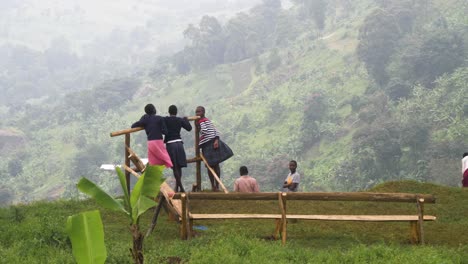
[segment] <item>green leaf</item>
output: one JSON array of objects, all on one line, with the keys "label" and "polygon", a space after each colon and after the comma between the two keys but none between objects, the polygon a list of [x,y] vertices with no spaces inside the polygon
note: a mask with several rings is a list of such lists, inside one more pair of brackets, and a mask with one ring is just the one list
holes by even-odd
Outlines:
[{"label": "green leaf", "polygon": [[122,211],[129,215],[129,213],[124,207],[124,206],[92,182],[85,178],[82,178],[77,185],[77,188],[82,192],[88,195],[96,200],[98,204],[108,209],[119,211]]},{"label": "green leaf", "polygon": [[102,222],[99,211],[95,210],[78,214],[77,215],[69,216],[67,220],[67,233],[70,238],[72,245],[72,252],[78,264],[99,264],[104,263],[107,257],[106,248],[104,242],[104,232]]},{"label": "green leaf", "polygon": [[137,223],[138,217],[139,217],[143,214],[149,209],[157,205],[157,203],[152,199],[145,196],[140,196],[139,200],[137,201],[136,205],[133,209],[132,216],[133,223]]},{"label": "green leaf", "polygon": [[130,196],[130,203],[132,210],[132,217],[133,223],[137,222],[139,216],[144,213],[150,208],[156,204],[155,202],[151,203],[147,201],[155,198],[159,192],[161,183],[164,181],[163,176],[163,172],[164,166],[156,165],[154,166],[148,166],[135,185]]},{"label": "green leaf", "polygon": [[116,171],[118,175],[122,190],[124,194],[124,203],[126,210],[132,211],[131,210],[130,203],[130,199],[128,191],[128,188],[125,175],[119,167],[116,167]]},{"label": "green leaf", "polygon": [[165,167],[161,165],[157,165],[153,166],[147,166],[147,170],[146,168],[145,173],[144,185],[143,183],[141,194],[151,198],[153,198],[157,196],[160,190],[160,186],[164,181],[163,175],[163,171]]}]

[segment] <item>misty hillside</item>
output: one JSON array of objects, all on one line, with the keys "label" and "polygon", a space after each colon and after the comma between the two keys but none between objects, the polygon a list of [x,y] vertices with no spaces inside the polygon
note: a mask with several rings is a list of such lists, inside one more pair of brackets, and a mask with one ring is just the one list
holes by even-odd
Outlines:
[{"label": "misty hillside", "polygon": [[[185,46],[174,53],[162,56],[130,44],[139,56],[130,56],[131,52],[118,52],[119,56],[103,56],[102,60],[76,54],[59,45],[44,51],[34,51],[23,46],[10,44],[0,47],[0,54],[7,59],[0,63],[2,93],[8,95],[0,100],[0,145],[3,154],[0,163],[0,175],[5,185],[0,190],[0,198],[5,203],[77,196],[75,184],[82,175],[92,179],[107,189],[115,189],[118,183],[114,174],[98,170],[101,163],[123,163],[123,138],[109,138],[109,132],[127,128],[142,115],[145,103],[154,103],[160,114],[165,116],[169,105],[176,104],[179,108],[179,115],[193,115],[196,106],[202,105],[236,155],[222,165],[222,180],[231,189],[240,165],[246,165],[259,182],[262,191],[277,191],[287,173],[287,162],[292,159],[297,159],[302,191],[352,191],[365,189],[386,181],[408,179],[459,187],[461,181],[460,164],[461,155],[468,150],[466,118],[468,114],[467,92],[468,8],[466,1],[334,0],[292,1],[264,0],[247,12],[239,13],[225,20],[211,15],[204,16],[183,30]],[[146,154],[146,139],[143,132],[132,135],[132,148],[141,156]],[[187,133],[182,136],[189,156],[193,155],[193,134]],[[189,185],[195,181],[193,168],[189,166],[184,172],[184,184]]]}]

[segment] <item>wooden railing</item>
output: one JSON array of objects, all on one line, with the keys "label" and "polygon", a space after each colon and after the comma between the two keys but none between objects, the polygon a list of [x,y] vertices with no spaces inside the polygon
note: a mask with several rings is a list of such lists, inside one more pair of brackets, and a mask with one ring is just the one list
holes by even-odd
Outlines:
[{"label": "wooden railing", "polygon": [[[230,193],[226,194],[220,193],[175,193],[171,199],[175,200],[179,199],[181,204],[180,208],[181,232],[182,239],[186,239],[190,237],[194,220],[221,219],[276,219],[276,226],[274,236],[276,239],[281,232],[282,244],[286,243],[286,235],[287,219],[317,220],[340,221],[359,221],[382,222],[410,222],[410,240],[415,243],[424,244],[424,236],[423,221],[436,221],[436,216],[424,215],[424,203],[436,203],[435,196],[428,194],[391,193],[353,192],[323,192],[301,193],[297,193]],[[311,214],[303,215],[293,214],[287,213],[287,201],[295,201],[293,200],[312,201],[342,201],[379,202],[416,203],[417,211],[415,214],[405,215],[332,215],[327,214],[323,215]],[[241,214],[237,213],[233,214],[225,213],[198,214],[189,211],[190,205],[187,203],[194,200],[229,200],[233,201],[256,200],[278,200],[279,204],[279,213],[273,214]]]}]

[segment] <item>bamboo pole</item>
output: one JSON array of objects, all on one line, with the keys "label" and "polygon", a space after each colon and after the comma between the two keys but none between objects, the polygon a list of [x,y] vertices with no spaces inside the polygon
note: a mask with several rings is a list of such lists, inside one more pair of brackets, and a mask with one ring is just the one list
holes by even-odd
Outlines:
[{"label": "bamboo pole", "polygon": [[209,165],[202,153],[200,153],[200,156],[203,161],[204,162],[206,166],[210,171],[213,175],[214,178],[219,184],[223,190],[225,194],[229,193],[229,192],[225,187],[223,183],[221,181],[216,173]]},{"label": "bamboo pole", "polygon": [[[376,193],[364,192],[360,193],[350,192],[308,192],[306,193],[288,193],[288,200],[308,200],[331,201],[372,201],[395,202],[409,202],[413,203],[419,197],[424,199],[425,203],[435,203],[436,200],[434,196],[429,194],[394,193]],[[224,193],[210,193],[202,192],[200,193],[189,193],[190,199],[195,200],[278,200],[277,192],[251,193],[241,193],[235,192],[223,194]],[[174,199],[180,199],[180,194],[175,194]]]}]

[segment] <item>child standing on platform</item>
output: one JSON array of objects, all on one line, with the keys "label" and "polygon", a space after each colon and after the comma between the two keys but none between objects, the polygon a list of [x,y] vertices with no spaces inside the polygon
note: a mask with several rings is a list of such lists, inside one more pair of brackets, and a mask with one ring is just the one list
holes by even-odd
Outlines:
[{"label": "child standing on platform", "polygon": [[156,115],[156,107],[152,104],[147,104],[144,109],[146,114],[143,115],[140,120],[132,124],[131,128],[140,127],[144,127],[145,131],[147,135],[147,144],[149,165],[164,165],[168,168],[172,167],[173,165],[166,149],[164,145],[163,139],[163,135],[167,134],[167,128],[163,117]]}]

